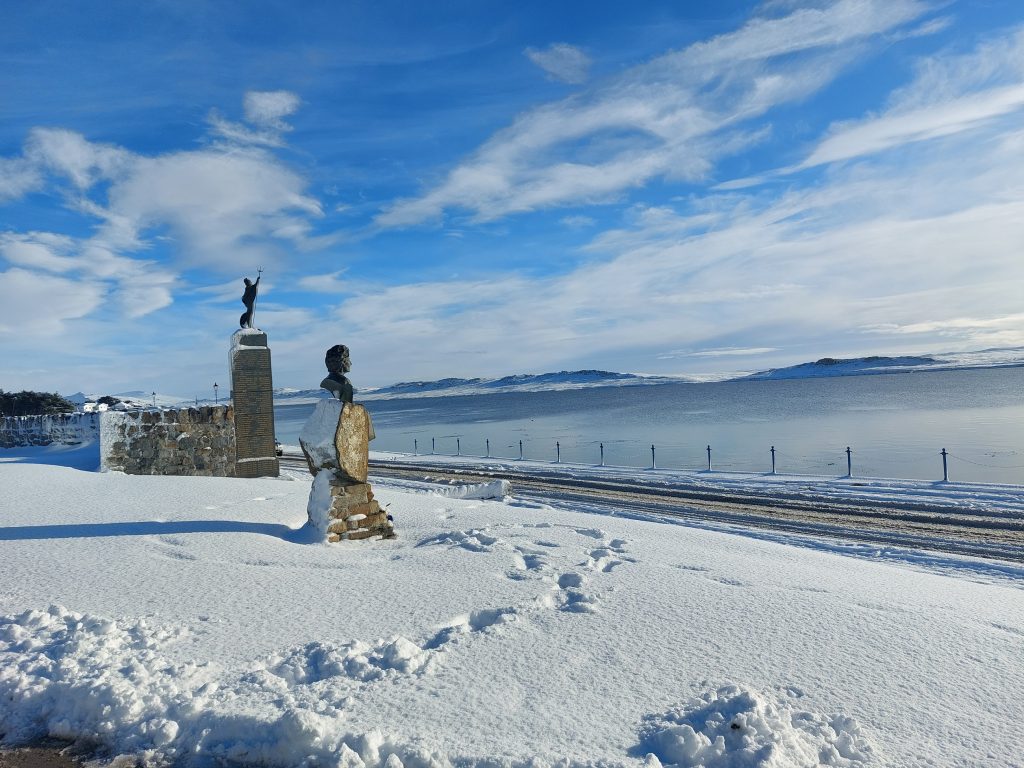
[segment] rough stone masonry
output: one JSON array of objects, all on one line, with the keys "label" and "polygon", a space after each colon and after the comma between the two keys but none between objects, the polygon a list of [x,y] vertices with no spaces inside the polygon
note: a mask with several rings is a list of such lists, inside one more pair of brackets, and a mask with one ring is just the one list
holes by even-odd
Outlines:
[{"label": "rough stone masonry", "polygon": [[307,508],[309,520],[328,541],[368,539],[372,537],[391,538],[395,536],[392,521],[376,500],[367,481],[369,441],[375,437],[369,414],[363,406],[352,402],[354,390],[346,375],[351,369],[349,350],[345,345],[335,345],[327,351],[324,361],[329,373],[320,386],[332,394],[334,398],[319,402],[300,433],[300,443],[314,479]]},{"label": "rough stone masonry", "polygon": [[369,414],[362,405],[332,399],[319,402],[302,429],[299,441],[314,479],[307,507],[308,518],[328,541],[369,539],[373,537],[390,538],[395,536],[392,523],[377,501],[367,480],[368,464],[368,443],[374,436]]}]

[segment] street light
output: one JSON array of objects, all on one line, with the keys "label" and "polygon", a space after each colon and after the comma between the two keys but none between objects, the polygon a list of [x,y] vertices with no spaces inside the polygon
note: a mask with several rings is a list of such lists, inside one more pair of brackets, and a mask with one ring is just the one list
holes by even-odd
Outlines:
[{"label": "street light", "polygon": [[218,388],[218,384],[215,382],[213,386],[215,395],[215,404],[219,406]]}]

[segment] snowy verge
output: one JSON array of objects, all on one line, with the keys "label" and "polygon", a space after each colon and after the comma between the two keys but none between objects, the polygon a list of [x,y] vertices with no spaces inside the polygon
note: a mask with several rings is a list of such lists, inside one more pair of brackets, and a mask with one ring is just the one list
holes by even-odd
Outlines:
[{"label": "snowy verge", "polygon": [[498,479],[486,483],[462,485],[438,488],[431,493],[447,498],[460,499],[503,499],[511,494],[511,484],[508,480]]}]

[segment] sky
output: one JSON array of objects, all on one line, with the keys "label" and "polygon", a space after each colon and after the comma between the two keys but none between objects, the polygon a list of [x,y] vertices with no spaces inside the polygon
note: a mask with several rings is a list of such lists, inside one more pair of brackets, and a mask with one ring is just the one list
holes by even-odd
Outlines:
[{"label": "sky", "polygon": [[319,2],[42,2],[6,7],[0,42],[0,389],[98,393],[140,390],[203,397],[228,379],[228,348],[241,311],[242,278],[262,275],[255,322],[271,339],[275,386],[314,388],[324,374],[323,352],[337,342],[350,346],[356,387],[455,376],[491,376],[585,368],[664,374],[759,370],[831,356],[959,351],[1024,345],[1024,9],[1018,0],[839,0],[835,2]]}]

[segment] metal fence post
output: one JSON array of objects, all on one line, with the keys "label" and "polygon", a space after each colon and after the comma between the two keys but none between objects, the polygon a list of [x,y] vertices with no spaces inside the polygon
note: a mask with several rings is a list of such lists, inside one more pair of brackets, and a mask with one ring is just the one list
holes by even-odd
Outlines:
[{"label": "metal fence post", "polygon": [[947,458],[948,454],[944,447],[941,451],[942,460],[943,468],[943,482],[948,482],[947,462]]},{"label": "metal fence post", "polygon": [[461,447],[460,438],[457,438],[457,456],[461,456]]},{"label": "metal fence post", "polygon": [[655,450],[655,445],[653,444],[651,445],[652,463],[652,469],[656,469]]},{"label": "metal fence post", "polygon": [[414,438],[414,454],[418,456],[418,440]]},{"label": "metal fence post", "polygon": [[602,441],[599,445],[600,451],[600,466],[604,467],[604,448],[603,443]]},{"label": "metal fence post", "polygon": [[560,444],[557,440],[556,443],[556,463],[560,463]]},{"label": "metal fence post", "polygon": [[771,445],[770,453],[771,451],[771,466],[772,464],[771,474],[776,474],[776,466],[775,451],[775,447]]},{"label": "metal fence post", "polygon": [[848,468],[847,477],[852,477],[852,454],[851,449],[848,445],[845,450],[847,457],[847,462]]},{"label": "metal fence post", "polygon": [[490,438],[486,439],[486,457],[489,458],[490,456],[490,452],[489,439]]},{"label": "metal fence post", "polygon": [[519,440],[519,459],[522,460],[523,458],[523,445],[522,440]]},{"label": "metal fence post", "polygon": [[711,448],[708,444],[706,449],[707,455],[707,471],[712,471]]},{"label": "metal fence post", "polygon": [[431,454],[435,454],[435,439],[433,436],[431,439]]}]

